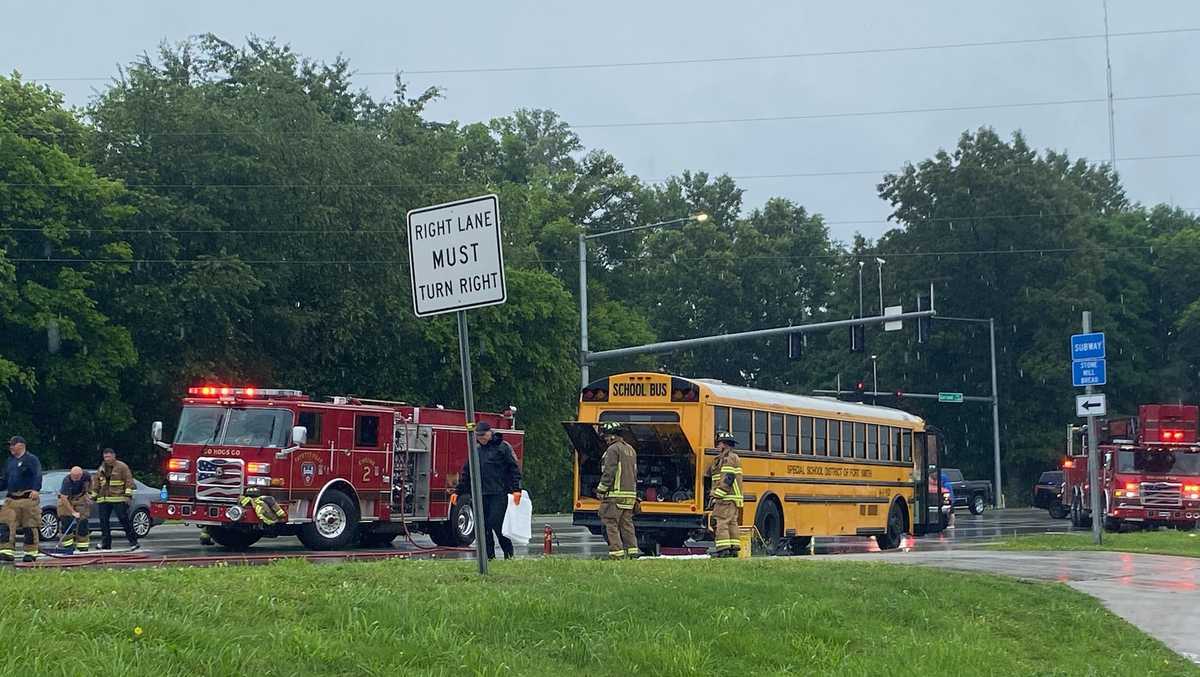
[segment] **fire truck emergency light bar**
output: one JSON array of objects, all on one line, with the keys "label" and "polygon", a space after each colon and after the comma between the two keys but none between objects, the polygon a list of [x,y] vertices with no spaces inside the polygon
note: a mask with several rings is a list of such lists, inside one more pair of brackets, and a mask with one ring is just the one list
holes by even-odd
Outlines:
[{"label": "fire truck emergency light bar", "polygon": [[283,389],[264,389],[247,387],[199,386],[201,387],[192,387],[188,389],[189,396],[209,397],[221,397],[238,396],[250,398],[294,398],[303,397],[303,393],[299,390]]}]

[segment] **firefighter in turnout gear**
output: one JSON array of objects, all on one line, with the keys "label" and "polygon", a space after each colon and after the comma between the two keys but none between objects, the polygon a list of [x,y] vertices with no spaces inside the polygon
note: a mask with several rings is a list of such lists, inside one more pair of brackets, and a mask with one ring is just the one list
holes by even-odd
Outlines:
[{"label": "firefighter in turnout gear", "polygon": [[633,518],[637,502],[636,485],[637,470],[636,451],[621,437],[622,425],[616,422],[604,422],[599,427],[604,439],[608,446],[602,458],[602,475],[596,490],[597,497],[601,499],[599,514],[609,547],[609,555],[611,559],[638,558],[639,552]]},{"label": "firefighter in turnout gear", "polygon": [[722,431],[717,433],[715,442],[718,454],[708,469],[707,473],[711,479],[711,508],[714,521],[715,548],[712,557],[736,557],[740,549],[739,529],[740,519],[740,511],[743,505],[742,485],[742,471],[739,457],[732,451],[739,442],[731,433]]},{"label": "firefighter in turnout gear", "polygon": [[[11,456],[5,463],[4,473],[0,478],[0,491],[7,491],[6,499],[0,511],[0,521],[7,526],[7,538],[0,546],[0,559],[7,561],[21,559],[26,562],[33,561],[39,554],[40,499],[39,492],[42,481],[41,463],[35,455],[27,451],[24,437],[14,436],[7,442]],[[23,550],[15,550],[15,540],[19,530],[23,536]]]},{"label": "firefighter in turnout gear", "polygon": [[60,522],[64,527],[59,547],[66,551],[88,552],[90,546],[88,522],[91,508],[91,478],[80,466],[74,466],[64,479],[59,490],[57,510]]},{"label": "firefighter in turnout gear", "polygon": [[112,540],[110,521],[111,515],[115,512],[128,540],[130,551],[139,549],[137,536],[131,526],[128,509],[136,486],[131,471],[126,464],[116,459],[115,450],[106,447],[102,453],[103,462],[94,475],[92,492],[98,505],[98,518],[100,522],[102,535],[101,549],[110,549]]}]

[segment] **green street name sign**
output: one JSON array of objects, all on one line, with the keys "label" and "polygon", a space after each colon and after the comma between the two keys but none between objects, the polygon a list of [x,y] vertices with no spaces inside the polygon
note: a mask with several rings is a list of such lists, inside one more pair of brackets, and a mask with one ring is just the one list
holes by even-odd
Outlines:
[{"label": "green street name sign", "polygon": [[953,392],[938,392],[938,403],[962,403],[964,399],[963,393]]}]

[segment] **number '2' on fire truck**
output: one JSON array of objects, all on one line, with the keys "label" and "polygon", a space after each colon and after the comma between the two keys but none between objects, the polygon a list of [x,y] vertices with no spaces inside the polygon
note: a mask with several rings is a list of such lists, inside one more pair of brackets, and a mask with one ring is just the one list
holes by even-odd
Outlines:
[{"label": "number '2' on fire truck", "polygon": [[[468,455],[464,411],[353,397],[333,397],[320,403],[295,390],[216,386],[189,388],[171,445],[161,442],[162,424],[155,422],[152,435],[156,443],[170,452],[166,462],[167,498],[152,505],[153,517],[207,526],[214,541],[227,548],[246,548],[262,538],[295,534],[308,548],[325,550],[388,544],[406,530],[426,532],[437,545],[460,546],[473,542],[475,526],[468,498],[451,507],[449,498]],[[478,413],[477,422],[487,421],[513,448],[519,461],[523,458],[524,431],[515,430],[515,408],[502,413]]]}]

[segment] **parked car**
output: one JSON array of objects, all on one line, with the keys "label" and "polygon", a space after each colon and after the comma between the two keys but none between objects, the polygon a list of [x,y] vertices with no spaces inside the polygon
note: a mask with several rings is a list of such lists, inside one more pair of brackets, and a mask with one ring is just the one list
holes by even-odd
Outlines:
[{"label": "parked car", "polygon": [[1068,510],[1062,502],[1062,492],[1065,480],[1063,471],[1047,471],[1042,473],[1038,480],[1033,487],[1033,506],[1038,508],[1047,509],[1052,517],[1056,519],[1062,519],[1068,516]]},{"label": "parked car", "polygon": [[[50,470],[44,472],[42,486],[40,492],[41,519],[39,532],[42,540],[48,542],[58,538],[64,525],[60,521],[57,511],[58,499],[58,490],[69,470]],[[160,490],[151,487],[135,479],[136,488],[130,506],[130,524],[139,539],[147,535],[152,527],[162,523],[162,520],[153,519],[150,514],[150,503],[159,499]],[[100,529],[97,506],[93,505],[89,521],[89,528],[98,536]],[[114,515],[110,520],[113,530],[124,531]],[[0,524],[0,532],[7,528]],[[7,492],[0,492],[1,499]]]},{"label": "parked car", "polygon": [[954,500],[954,507],[967,507],[972,514],[982,514],[988,505],[993,503],[992,486],[990,482],[985,480],[975,481],[965,480],[960,469],[943,468],[942,472],[946,474],[951,486]]}]

